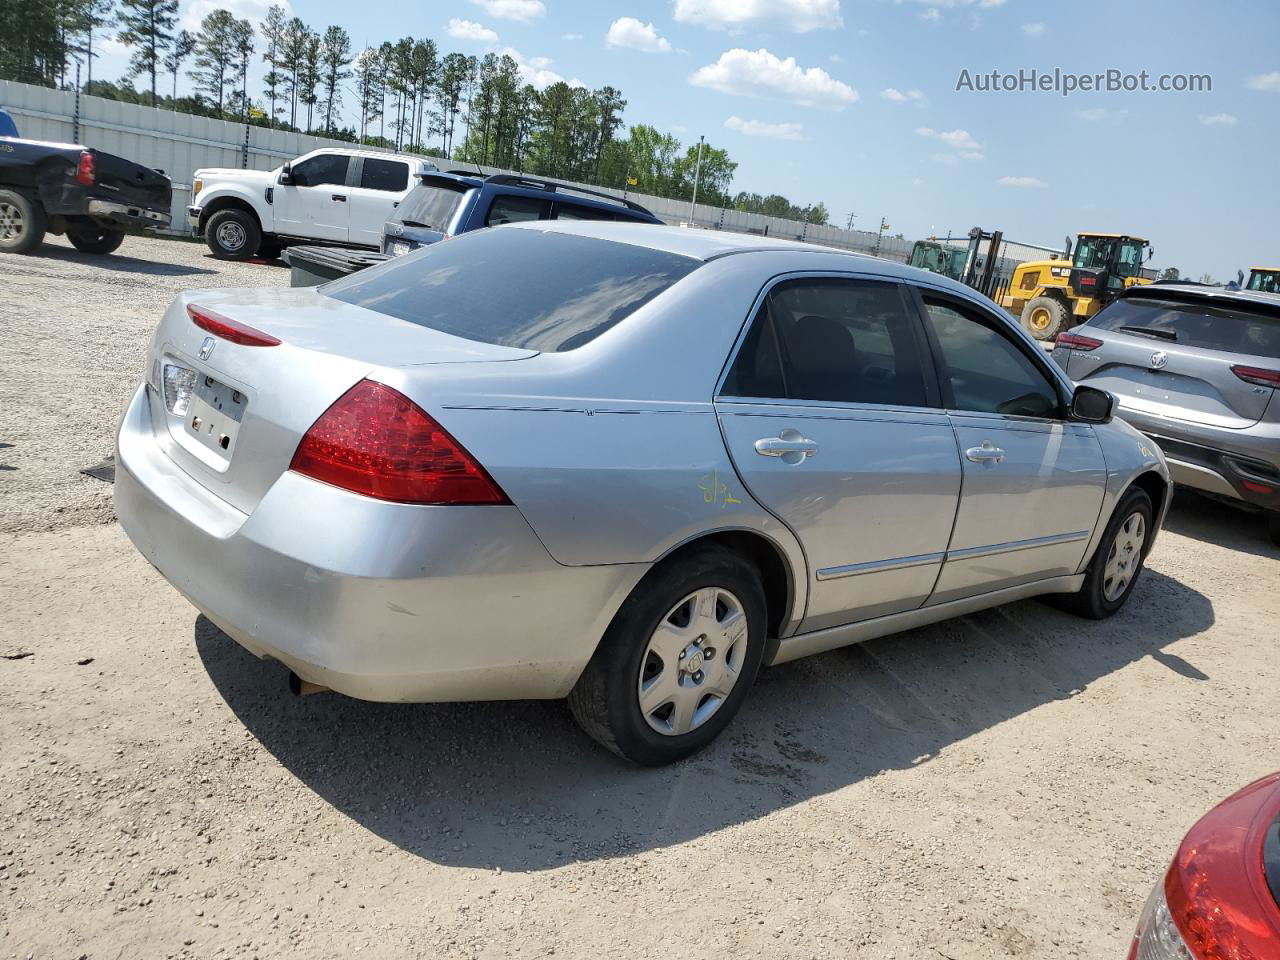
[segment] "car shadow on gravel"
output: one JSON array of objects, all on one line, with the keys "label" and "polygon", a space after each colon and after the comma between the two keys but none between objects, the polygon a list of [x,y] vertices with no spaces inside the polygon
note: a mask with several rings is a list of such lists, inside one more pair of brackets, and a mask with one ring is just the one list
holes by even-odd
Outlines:
[{"label": "car shadow on gravel", "polygon": [[577,730],[560,701],[433,705],[368,703],[330,694],[295,699],[286,692],[287,671],[278,664],[256,660],[201,616],[194,627],[197,650],[220,694],[253,735],[295,776],[343,813],[405,851],[441,864],[511,870],[538,870],[679,844],[849,785],[878,772],[926,763],[947,746],[1050,701],[1073,697],[1094,681],[1213,624],[1214,611],[1208,598],[1174,580],[1148,569],[1126,609],[1105,623],[1083,621],[1034,600],[764,670],[741,715],[717,742],[691,760],[660,770],[637,769],[604,752]]},{"label": "car shadow on gravel", "polygon": [[1280,548],[1270,540],[1266,515],[1259,511],[1242,509],[1199,494],[1192,490],[1178,488],[1162,529],[1203,542],[1254,555],[1280,560]]},{"label": "car shadow on gravel", "polygon": [[184,276],[213,275],[220,271],[190,265],[160,262],[113,253],[109,255],[97,255],[81,253],[73,248],[46,244],[30,256],[71,263],[82,264],[116,272],[157,276]]}]

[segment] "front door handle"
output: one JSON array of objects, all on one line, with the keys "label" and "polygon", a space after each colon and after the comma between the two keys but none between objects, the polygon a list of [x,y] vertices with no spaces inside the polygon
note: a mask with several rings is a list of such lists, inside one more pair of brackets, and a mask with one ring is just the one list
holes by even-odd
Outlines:
[{"label": "front door handle", "polygon": [[331,194],[331,200],[339,202],[347,202],[347,196],[339,194]]},{"label": "front door handle", "polygon": [[976,463],[1001,463],[1007,458],[1004,450],[995,446],[990,440],[984,440],[980,446],[968,448],[965,454],[967,459]]},{"label": "front door handle", "polygon": [[803,436],[797,430],[789,428],[782,431],[779,436],[762,438],[755,441],[754,447],[759,456],[778,457],[789,463],[798,463],[815,454],[818,449],[818,443]]}]

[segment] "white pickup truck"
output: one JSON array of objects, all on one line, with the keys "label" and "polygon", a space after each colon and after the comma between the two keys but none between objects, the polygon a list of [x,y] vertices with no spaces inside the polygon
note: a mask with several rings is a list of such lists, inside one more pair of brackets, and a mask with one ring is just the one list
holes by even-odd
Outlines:
[{"label": "white pickup truck", "polygon": [[256,256],[273,258],[292,242],[323,243],[380,248],[384,223],[397,205],[417,183],[417,176],[437,169],[436,165],[421,158],[364,150],[323,148],[302,156],[271,171],[222,168],[199,169],[193,173],[192,200],[187,212],[188,221],[198,235],[203,235],[211,251],[222,259],[243,260]]}]

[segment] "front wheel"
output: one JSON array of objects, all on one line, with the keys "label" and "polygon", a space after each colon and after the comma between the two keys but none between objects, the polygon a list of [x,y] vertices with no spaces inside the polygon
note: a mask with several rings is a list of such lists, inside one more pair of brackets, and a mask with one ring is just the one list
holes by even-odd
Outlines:
[{"label": "front wheel", "polygon": [[67,224],[67,238],[77,250],[90,254],[105,255],[114,252],[122,243],[126,235],[123,229],[104,227],[92,221]]},{"label": "front wheel", "polygon": [[762,661],[766,634],[765,607],[758,571],[741,557],[721,547],[708,547],[672,560],[650,572],[621,607],[568,700],[571,711],[585,731],[608,749],[640,765],[657,766],[680,760],[707,745],[728,725],[748,694]]},{"label": "front wheel", "polygon": [[1033,298],[1024,308],[1021,318],[1021,323],[1025,330],[1038,340],[1051,341],[1061,332],[1070,326],[1070,315],[1065,304],[1054,297],[1042,296]]},{"label": "front wheel", "polygon": [[0,252],[20,254],[30,253],[40,246],[47,230],[47,216],[42,206],[23,193],[14,190],[0,189]]},{"label": "front wheel", "polygon": [[261,243],[261,230],[254,216],[243,210],[232,208],[215,212],[209,219],[206,228],[206,243],[213,254],[222,259],[243,261],[255,256]]},{"label": "front wheel", "polygon": [[1072,612],[1093,619],[1104,619],[1119,611],[1130,595],[1143,568],[1147,543],[1152,535],[1153,513],[1152,502],[1146,492],[1132,486],[1122,497],[1114,512],[1093,559],[1087,569],[1084,583],[1079,593],[1062,597],[1063,605]]}]

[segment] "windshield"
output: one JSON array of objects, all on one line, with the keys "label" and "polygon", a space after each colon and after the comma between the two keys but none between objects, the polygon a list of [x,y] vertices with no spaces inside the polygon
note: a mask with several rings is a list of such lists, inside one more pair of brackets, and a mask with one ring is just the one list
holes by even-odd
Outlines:
[{"label": "windshield", "polygon": [[321,290],[326,296],[443,332],[481,342],[541,351],[563,352],[584,345],[622,321],[700,266],[700,260],[626,243],[504,226],[470,233],[449,242],[435,244],[382,265],[324,285]]},{"label": "windshield", "polygon": [[1077,243],[1073,265],[1078,268],[1095,269],[1102,270],[1107,268],[1110,262],[1115,243],[1114,238],[1081,236]]},{"label": "windshield", "polygon": [[1271,293],[1280,293],[1280,270],[1274,271],[1266,271],[1254,270],[1251,274],[1247,288],[1247,290]]},{"label": "windshield", "polygon": [[1145,335],[1186,346],[1271,358],[1280,359],[1280,313],[1260,311],[1238,303],[1212,303],[1199,299],[1180,300],[1146,297],[1128,297],[1115,301],[1084,326],[1091,328],[1140,335]]},{"label": "windshield", "polygon": [[394,213],[393,218],[407,224],[445,232],[469,188],[465,185],[447,186],[423,184],[411,191]]}]

